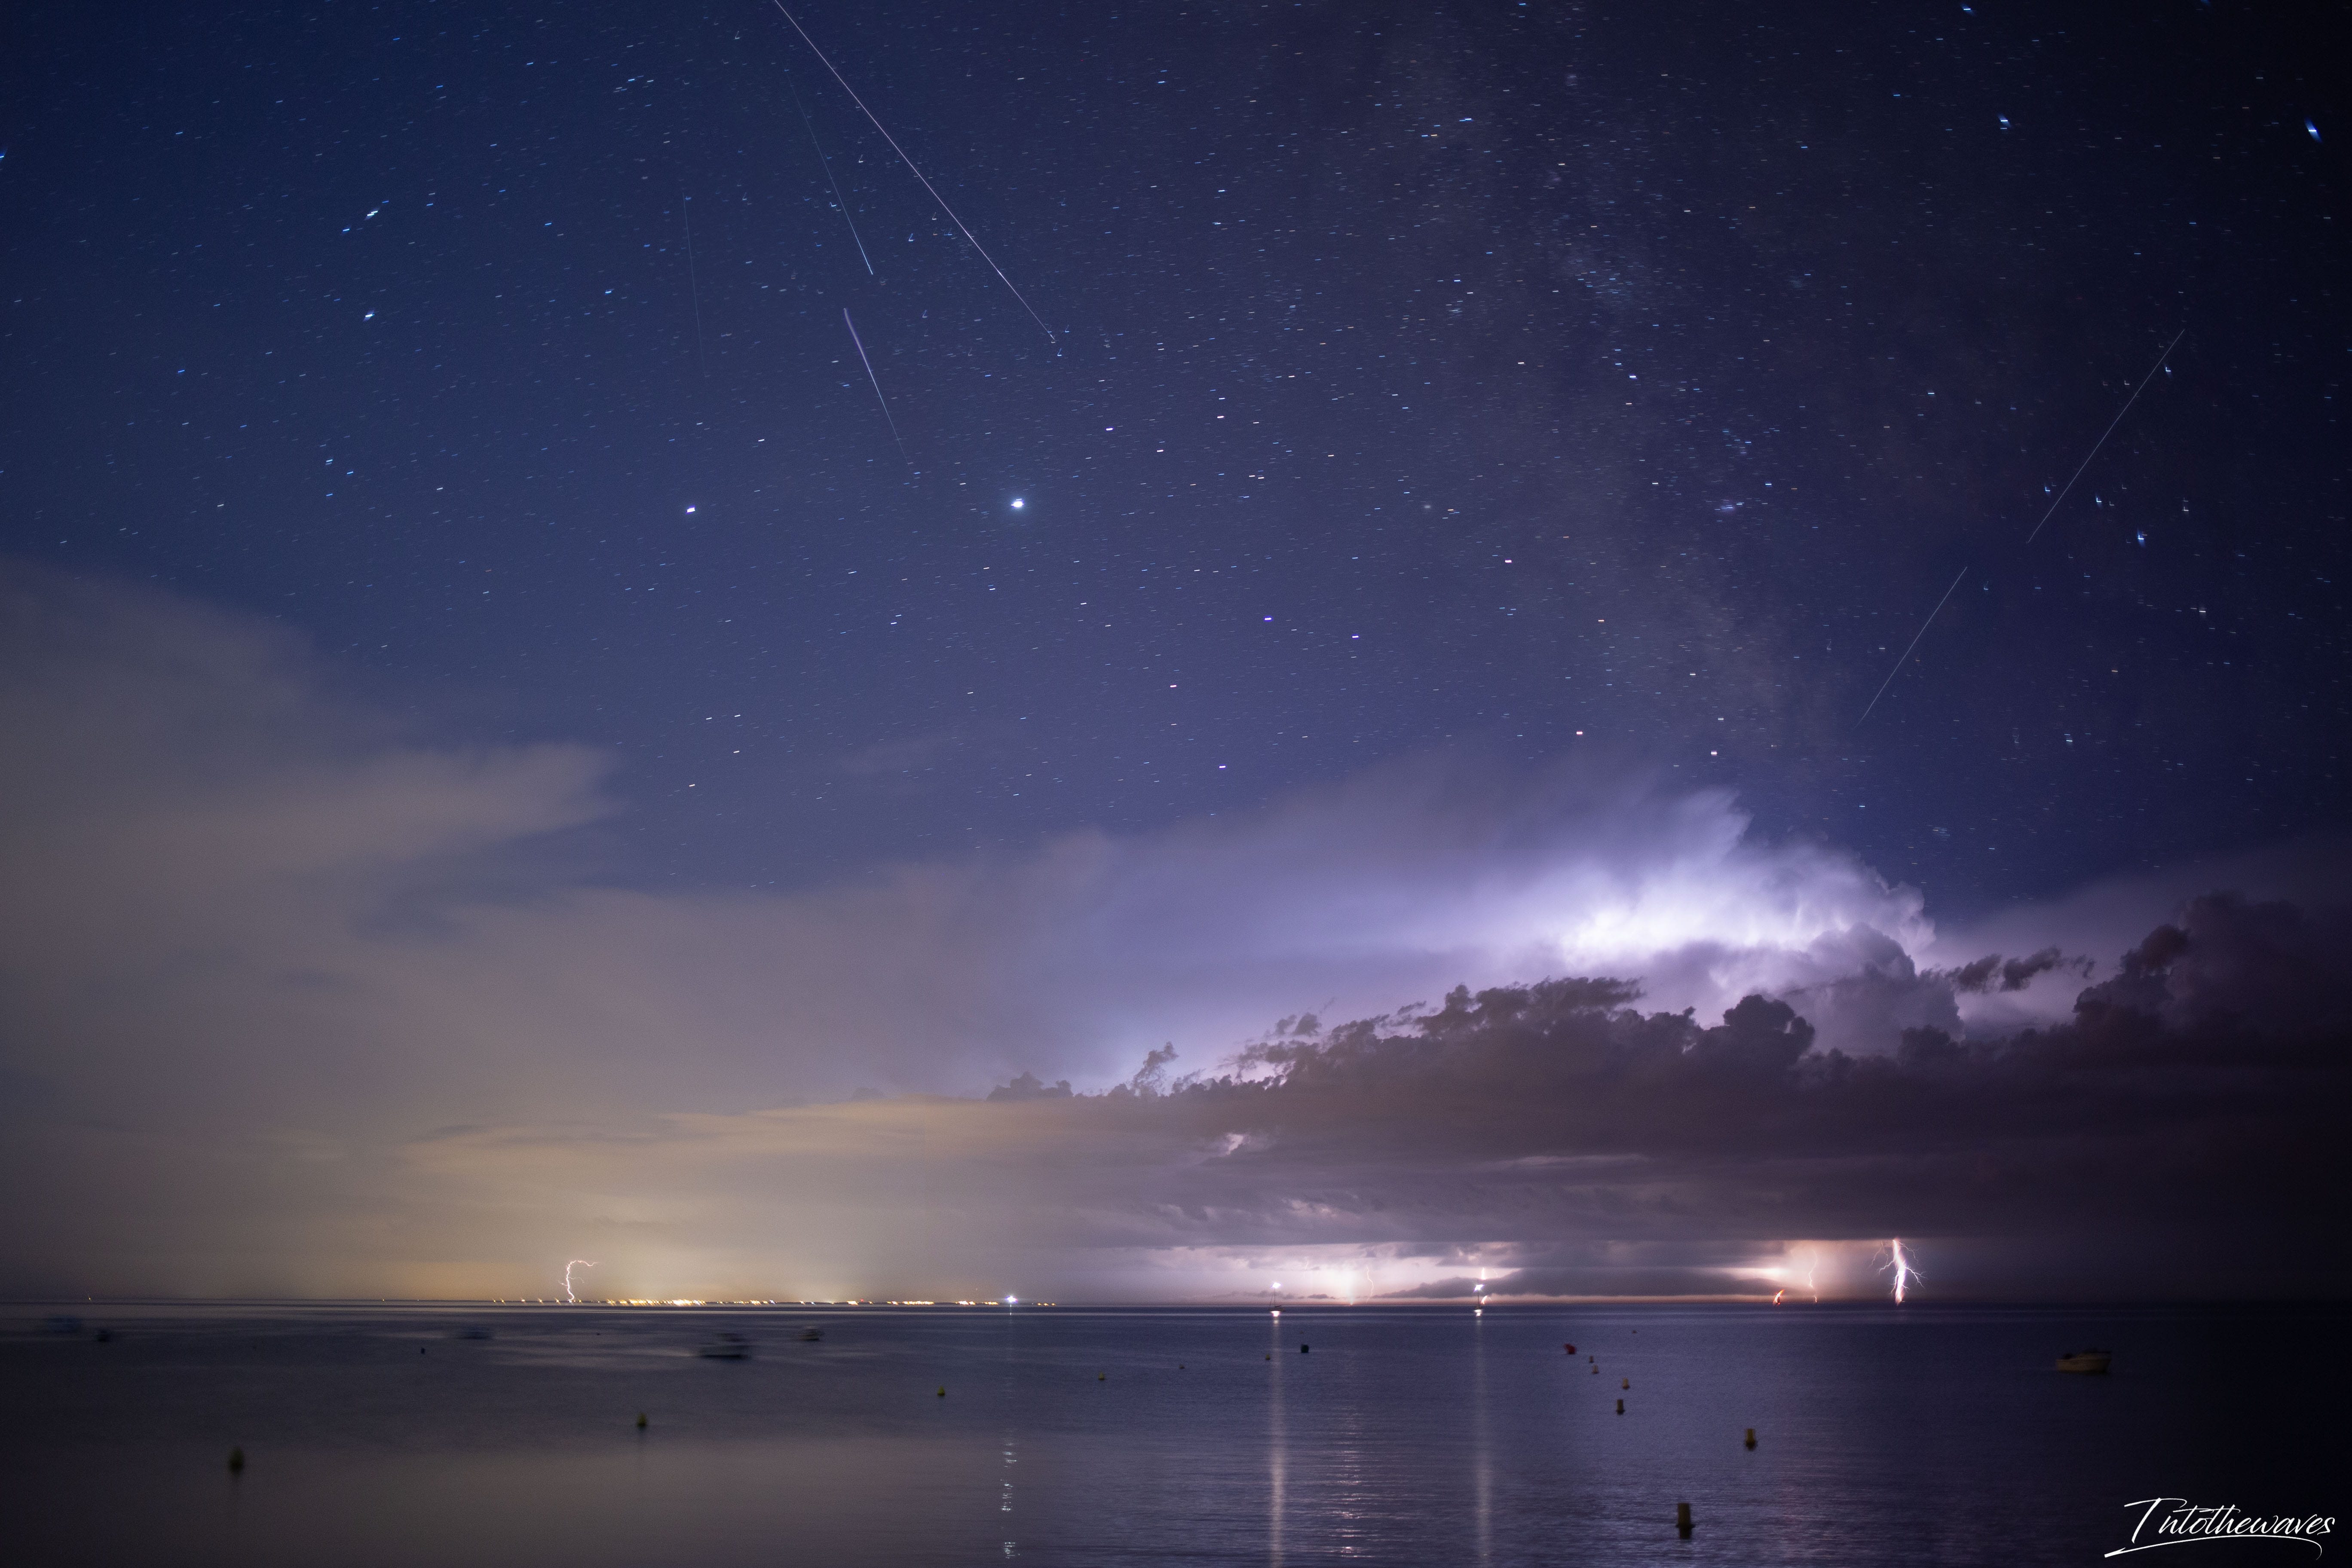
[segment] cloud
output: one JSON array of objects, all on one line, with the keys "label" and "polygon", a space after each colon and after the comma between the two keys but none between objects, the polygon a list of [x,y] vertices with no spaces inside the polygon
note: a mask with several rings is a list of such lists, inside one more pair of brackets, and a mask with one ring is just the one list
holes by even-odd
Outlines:
[{"label": "cloud", "polygon": [[1465,756],[1412,758],[1243,813],[1129,837],[1074,830],[1022,851],[870,868],[856,880],[770,895],[653,890],[581,837],[618,812],[611,757],[578,745],[465,745],[354,694],[297,638],[179,597],[14,568],[0,576],[0,1169],[18,1196],[0,1284],[21,1289],[520,1294],[571,1255],[605,1259],[600,1287],[635,1293],[1208,1293],[1253,1289],[1269,1261],[1360,1294],[1424,1288],[1480,1267],[1525,1289],[1748,1289],[1801,1242],[1812,1263],[1896,1228],[1983,1250],[1983,1279],[2084,1225],[2140,1237],[2165,1211],[2199,1226],[2315,1176],[2297,1132],[2341,1088],[2298,1027],[2341,1017],[2339,927],[2261,903],[2195,905],[2086,997],[2084,1013],[2033,1035],[1994,1038],[1961,1005],[2042,994],[2063,965],[2005,932],[1996,965],[1952,964],[1920,900],[1832,846],[1759,838],[1727,793],[1672,791],[1624,762],[1525,771]]},{"label": "cloud", "polygon": [[991,1102],[1021,1101],[1045,1099],[1070,1099],[1073,1093],[1069,1081],[1065,1078],[1047,1087],[1033,1074],[1024,1072],[1007,1084],[993,1088],[985,1098]]},{"label": "cloud", "polygon": [[[2351,1038],[2333,1014],[2261,1015],[2272,995],[2340,992],[2351,928],[2342,915],[2214,897],[2137,951],[2124,980],[2086,990],[2070,1024],[1989,1043],[1913,1028],[1893,1052],[1858,1058],[1816,1048],[1812,1029],[1789,1003],[1751,996],[1713,1024],[1640,1009],[1623,982],[1578,978],[1448,994],[1441,1006],[1259,1044],[1216,1076],[1161,1086],[1146,1072],[1097,1096],[1022,1093],[664,1121],[625,1146],[555,1132],[471,1131],[419,1152],[428,1163],[499,1191],[552,1163],[564,1193],[664,1190],[701,1194],[647,1268],[751,1268],[692,1258],[692,1235],[749,1239],[767,1268],[809,1291],[878,1268],[895,1289],[1249,1295],[1288,1275],[1291,1295],[1467,1295],[1474,1263],[1495,1295],[1744,1294],[1806,1284],[1836,1295],[1881,1289],[1872,1258],[1894,1235],[1912,1236],[1945,1295],[2326,1292],[2349,1283],[2332,1132],[2352,1103]],[[878,1258],[874,1238],[913,1231],[925,1240]],[[782,1215],[740,1193],[800,1194]]]}]

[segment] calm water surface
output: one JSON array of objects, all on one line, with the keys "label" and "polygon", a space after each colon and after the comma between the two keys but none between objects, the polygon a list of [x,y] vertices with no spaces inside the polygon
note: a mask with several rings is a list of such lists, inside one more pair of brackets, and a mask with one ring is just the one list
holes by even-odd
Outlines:
[{"label": "calm water surface", "polygon": [[[2128,1501],[2168,1493],[2272,1512],[2345,1514],[2352,1469],[2352,1313],[2339,1308],[2060,1310],[1905,1307],[1517,1309],[1051,1310],[644,1310],[447,1307],[78,1306],[0,1312],[0,1511],[10,1560],[37,1563],[633,1564],[1625,1563],[1727,1564],[2095,1563],[2128,1539]],[[2167,1549],[2170,1568],[2315,1561],[2308,1549],[2273,1543]],[[2107,1378],[2058,1375],[2054,1356],[2086,1343],[2116,1352]],[[695,1352],[722,1331],[751,1342],[751,1360],[714,1361]],[[1675,1503],[1691,1502],[1697,1529],[1678,1539]]]}]

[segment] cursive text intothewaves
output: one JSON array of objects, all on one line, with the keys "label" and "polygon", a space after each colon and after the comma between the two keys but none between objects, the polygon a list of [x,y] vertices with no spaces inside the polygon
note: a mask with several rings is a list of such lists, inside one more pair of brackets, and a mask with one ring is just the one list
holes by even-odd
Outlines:
[{"label": "cursive text intothewaves", "polygon": [[2332,1533],[2333,1516],[2263,1516],[2244,1514],[2233,1504],[2195,1504],[2183,1498],[2161,1497],[2133,1501],[2125,1506],[2138,1512],[2128,1545],[2105,1553],[2106,1559],[2161,1548],[2220,1541],[2269,1540],[2310,1545],[2317,1556],[2325,1554],[2320,1537]]}]

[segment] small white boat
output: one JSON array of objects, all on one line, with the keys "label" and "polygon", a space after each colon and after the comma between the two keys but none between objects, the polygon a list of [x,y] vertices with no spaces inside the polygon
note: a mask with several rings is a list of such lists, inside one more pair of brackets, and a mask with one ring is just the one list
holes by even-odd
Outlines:
[{"label": "small white boat", "polygon": [[2091,1374],[2103,1374],[2110,1371],[2111,1352],[2101,1349],[2066,1352],[2056,1360],[2056,1370],[2066,1373]]},{"label": "small white boat", "polygon": [[737,1361],[750,1359],[751,1352],[751,1344],[742,1335],[723,1331],[704,1346],[698,1352],[701,1358]]}]

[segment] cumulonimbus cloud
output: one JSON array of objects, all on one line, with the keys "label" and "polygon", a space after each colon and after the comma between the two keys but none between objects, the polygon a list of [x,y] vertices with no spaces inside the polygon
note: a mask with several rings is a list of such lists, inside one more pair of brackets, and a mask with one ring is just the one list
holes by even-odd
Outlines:
[{"label": "cumulonimbus cloud", "polygon": [[1099,1095],[1025,1089],[978,1101],[924,1098],[647,1122],[625,1146],[555,1129],[473,1129],[418,1144],[412,1156],[436,1176],[507,1190],[535,1178],[612,1205],[658,1188],[693,1208],[666,1244],[725,1236],[736,1245],[697,1264],[648,1236],[647,1268],[738,1270],[815,1294],[858,1277],[982,1294],[1011,1285],[1113,1294],[1259,1294],[1286,1273],[1295,1294],[1469,1295],[1474,1264],[1493,1295],[1751,1294],[1801,1285],[1840,1295],[1874,1289],[1867,1254],[1894,1235],[1934,1237],[1942,1289],[1958,1294],[2130,1294],[2155,1289],[2219,1293],[2341,1288],[2347,1224],[2321,1194],[2338,1178],[2331,1131],[2352,1103],[2341,981],[2352,918],[2212,895],[2126,954],[2116,979],[2084,990],[2069,1023],[1986,1042],[1915,1027],[1890,1052],[1860,1057],[1816,1049],[1812,1030],[1789,1003],[1748,997],[1716,1025],[1641,1009],[1624,982],[1570,978],[1447,995],[1442,1007],[1271,1038],[1206,1078],[1166,1079],[1162,1062]]},{"label": "cumulonimbus cloud", "polygon": [[[2084,1104],[2124,1108],[2120,1122],[2067,1121],[2049,1031],[2032,1053],[1969,1037],[1973,973],[1939,950],[1920,900],[1833,846],[1759,839],[1727,794],[1671,790],[1626,764],[1524,772],[1453,757],[1408,760],[1232,816],[1123,837],[1077,829],[1018,854],[874,868],[856,882],[772,895],[661,890],[550,847],[623,808],[607,757],[583,746],[463,747],[340,691],[331,668],[281,630],[169,595],[15,569],[0,579],[0,782],[7,795],[0,912],[0,1109],[20,1216],[8,1252],[17,1288],[518,1293],[534,1258],[601,1247],[607,1288],[673,1294],[799,1287],[840,1295],[975,1288],[1008,1271],[1129,1294],[1194,1289],[1272,1255],[1380,1260],[1389,1288],[1430,1284],[1471,1261],[1526,1283],[1731,1277],[1789,1239],[1937,1224],[2023,1236],[2023,1211],[1955,1197],[1987,1183],[1982,1153],[2062,1123],[2074,1130],[2000,1180],[2158,1122],[2138,1079],[2084,1079]],[[1986,970],[1992,997],[2070,978],[2032,956]],[[1611,975],[1640,990],[1535,988],[1512,1022],[1493,1014],[1524,980]],[[2133,994],[2167,1042],[2217,1024]],[[1159,1076],[1106,1096],[1157,1047]],[[1328,1033],[1304,1016],[1390,1019]],[[2276,1007],[2228,1026],[2279,1031]],[[2126,1152],[2173,1170],[2161,1142]]]}]

